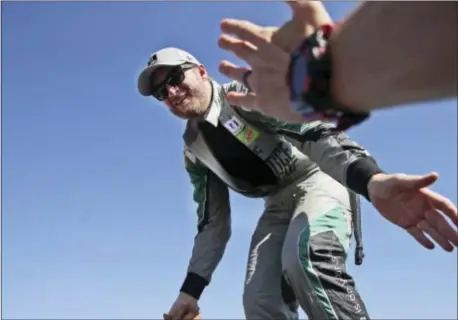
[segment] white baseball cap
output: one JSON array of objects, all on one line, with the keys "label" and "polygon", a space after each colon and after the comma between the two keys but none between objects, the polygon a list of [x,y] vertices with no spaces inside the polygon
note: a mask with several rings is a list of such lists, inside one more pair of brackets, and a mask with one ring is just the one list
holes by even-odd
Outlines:
[{"label": "white baseball cap", "polygon": [[168,47],[160,50],[156,52],[151,55],[148,61],[147,66],[141,73],[138,78],[138,89],[141,95],[146,96],[152,95],[152,89],[150,83],[150,77],[153,72],[159,67],[166,66],[175,66],[180,65],[186,63],[190,63],[200,65],[200,62],[193,56],[189,53],[183,50],[176,48],[172,47]]}]

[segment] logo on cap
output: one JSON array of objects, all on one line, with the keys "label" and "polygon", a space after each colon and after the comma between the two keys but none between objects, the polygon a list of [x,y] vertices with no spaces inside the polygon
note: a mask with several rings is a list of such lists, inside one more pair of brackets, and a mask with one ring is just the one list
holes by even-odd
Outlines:
[{"label": "logo on cap", "polygon": [[149,66],[154,65],[157,61],[157,55],[155,54],[153,55],[152,55],[148,61],[147,66]]}]

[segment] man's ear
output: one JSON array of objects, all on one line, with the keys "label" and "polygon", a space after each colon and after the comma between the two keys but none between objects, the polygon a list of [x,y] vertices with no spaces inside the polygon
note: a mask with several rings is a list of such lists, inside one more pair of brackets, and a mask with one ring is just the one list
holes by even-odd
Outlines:
[{"label": "man's ear", "polygon": [[206,80],[210,77],[209,76],[206,69],[204,65],[199,65],[197,68],[197,70],[202,79]]}]

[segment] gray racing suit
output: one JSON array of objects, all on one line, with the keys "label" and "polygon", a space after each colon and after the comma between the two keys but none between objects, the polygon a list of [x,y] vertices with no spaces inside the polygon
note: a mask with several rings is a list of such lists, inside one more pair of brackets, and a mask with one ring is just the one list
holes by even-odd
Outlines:
[{"label": "gray racing suit", "polygon": [[[367,196],[367,183],[372,175],[381,171],[372,157],[361,146],[350,140],[345,133],[332,134],[330,125],[317,122],[296,125],[278,121],[259,113],[240,108],[234,108],[227,103],[224,95],[229,91],[246,91],[237,81],[222,86],[212,81],[213,93],[210,109],[204,121],[215,127],[222,126],[241,144],[267,164],[277,178],[276,183],[255,184],[230,174],[211,150],[196,120],[189,120],[183,137],[185,144],[185,166],[194,188],[194,199],[197,204],[198,229],[186,277],[180,290],[199,299],[221,259],[231,234],[229,189],[248,197],[265,199],[265,209],[254,232],[249,250],[243,302],[247,319],[297,319],[297,302],[312,319],[369,319],[364,305],[356,290],[353,279],[346,271],[345,264],[352,234],[359,229],[359,198],[356,194]],[[361,240],[357,237],[358,255],[362,254]]]}]

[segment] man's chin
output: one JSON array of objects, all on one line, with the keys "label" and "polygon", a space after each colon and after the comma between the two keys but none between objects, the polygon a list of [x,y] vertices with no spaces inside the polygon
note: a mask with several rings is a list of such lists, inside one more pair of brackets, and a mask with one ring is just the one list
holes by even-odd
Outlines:
[{"label": "man's chin", "polygon": [[188,120],[202,118],[206,112],[206,110],[197,108],[180,106],[181,107],[175,108],[170,108],[170,111],[176,116],[182,119]]},{"label": "man's chin", "polygon": [[183,111],[173,110],[172,108],[171,112],[176,116],[182,119],[187,120],[197,119],[202,118],[202,117],[205,113],[205,112],[189,111]]}]

